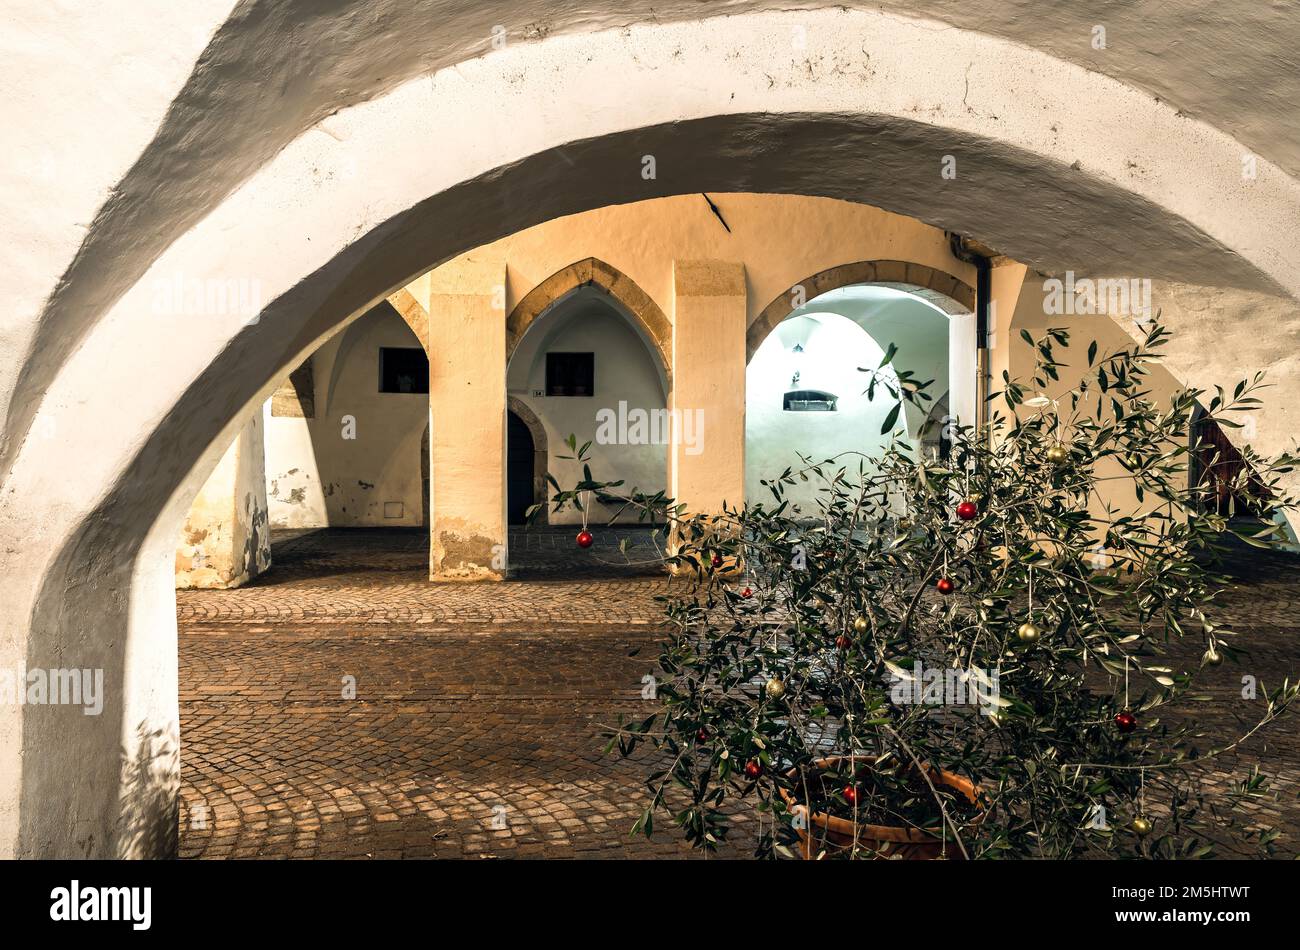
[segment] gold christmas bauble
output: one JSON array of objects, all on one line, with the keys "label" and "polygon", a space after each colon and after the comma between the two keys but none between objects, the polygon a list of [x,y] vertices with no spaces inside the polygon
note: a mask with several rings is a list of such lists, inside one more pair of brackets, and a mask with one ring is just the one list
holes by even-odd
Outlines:
[{"label": "gold christmas bauble", "polygon": [[1037,642],[1042,634],[1040,630],[1033,622],[1025,622],[1018,628],[1017,635],[1020,641],[1024,643],[1031,644]]},{"label": "gold christmas bauble", "polygon": [[765,685],[766,694],[773,699],[778,699],[785,693],[785,684],[779,679],[773,678],[767,681]]},{"label": "gold christmas bauble", "polygon": [[854,620],[853,627],[858,634],[865,633],[868,629],[869,625],[867,620],[864,616],[859,616]]},{"label": "gold christmas bauble", "polygon": [[1221,664],[1223,659],[1222,654],[1213,647],[1211,647],[1204,653],[1204,662],[1210,666],[1217,666]]},{"label": "gold christmas bauble", "polygon": [[1151,822],[1145,818],[1140,816],[1133,819],[1131,825],[1131,829],[1140,836],[1146,836],[1152,829]]},{"label": "gold christmas bauble", "polygon": [[1057,444],[1052,446],[1047,450],[1046,455],[1047,459],[1054,464],[1060,464],[1064,462],[1069,458],[1070,454],[1069,450],[1065,446]]}]

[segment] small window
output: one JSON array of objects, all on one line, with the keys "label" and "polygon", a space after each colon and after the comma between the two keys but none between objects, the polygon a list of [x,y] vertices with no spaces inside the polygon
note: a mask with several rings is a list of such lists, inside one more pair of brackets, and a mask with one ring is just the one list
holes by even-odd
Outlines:
[{"label": "small window", "polygon": [[381,347],[379,356],[380,392],[389,393],[429,394],[429,364],[423,348]]},{"label": "small window", "polygon": [[813,411],[832,412],[837,411],[837,396],[828,392],[813,390],[795,390],[784,393],[783,410],[804,412]]},{"label": "small window", "polygon": [[572,353],[551,352],[547,354],[546,371],[546,396],[574,396],[589,397],[594,395],[594,353]]}]

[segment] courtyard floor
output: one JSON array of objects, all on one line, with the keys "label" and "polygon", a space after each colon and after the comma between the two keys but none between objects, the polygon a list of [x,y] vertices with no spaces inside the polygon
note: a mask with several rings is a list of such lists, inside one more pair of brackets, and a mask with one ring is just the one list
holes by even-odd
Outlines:
[{"label": "courtyard floor", "polygon": [[[519,580],[502,584],[432,585],[426,580],[427,534],[420,530],[343,529],[275,534],[272,571],[238,591],[178,591],[182,734],[181,856],[202,858],[575,857],[692,857],[671,826],[648,839],[627,834],[646,804],[645,763],[603,754],[599,732],[621,714],[647,715],[654,705],[641,699],[642,677],[653,671],[660,610],[654,599],[670,582],[641,564],[626,565],[617,545],[626,536],[632,562],[647,562],[655,553],[644,531],[603,529],[590,552],[575,549],[570,528],[511,533]],[[1235,629],[1255,647],[1241,667],[1226,663],[1213,671],[1208,692],[1225,701],[1188,707],[1210,737],[1228,737],[1259,710],[1260,702],[1240,699],[1242,673],[1256,675],[1267,688],[1300,668],[1297,578],[1300,557],[1252,552],[1233,564],[1235,580],[1225,599]],[[1278,850],[1293,856],[1300,848],[1300,732],[1293,718],[1249,744],[1210,779],[1219,786],[1239,779],[1252,764],[1262,761],[1275,779],[1276,797],[1244,807],[1288,831]],[[751,854],[754,833],[742,820],[723,855]]]}]

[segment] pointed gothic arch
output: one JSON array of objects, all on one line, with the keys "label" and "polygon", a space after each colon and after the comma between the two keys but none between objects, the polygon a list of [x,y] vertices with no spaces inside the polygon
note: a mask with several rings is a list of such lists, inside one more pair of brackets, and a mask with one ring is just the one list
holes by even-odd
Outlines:
[{"label": "pointed gothic arch", "polygon": [[516,304],[507,318],[507,361],[512,356],[527,330],[537,319],[555,304],[580,288],[591,286],[599,288],[619,304],[631,318],[635,327],[656,354],[668,388],[671,389],[672,360],[672,326],[662,309],[633,281],[615,267],[593,257],[569,265],[539,283]]}]

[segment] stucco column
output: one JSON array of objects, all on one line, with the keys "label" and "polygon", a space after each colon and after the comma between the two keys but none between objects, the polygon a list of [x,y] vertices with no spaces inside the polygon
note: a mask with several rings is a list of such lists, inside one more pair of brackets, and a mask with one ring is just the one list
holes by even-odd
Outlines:
[{"label": "stucco column", "polygon": [[[506,565],[506,376],[504,291],[506,274],[504,264],[460,260],[433,270],[428,286],[431,435],[430,439],[431,579],[435,581],[502,580]],[[411,284],[412,294],[424,289],[419,284]]]},{"label": "stucco column", "polygon": [[182,528],[176,551],[175,578],[177,588],[231,588],[241,586],[267,569],[271,562],[271,553],[266,488],[263,414],[259,410],[242,428],[194,500]]},{"label": "stucco column", "polygon": [[673,385],[669,405],[679,427],[669,446],[669,494],[693,513],[719,513],[723,505],[740,506],[744,501],[745,386],[746,378],[746,290],[743,264],[719,261],[675,261],[673,281]]},{"label": "stucco column", "polygon": [[[990,308],[987,344],[989,348],[989,392],[1000,392],[1003,388],[1003,371],[1008,372],[1013,380],[1024,373],[1024,368],[1013,363],[1011,342],[1013,337],[1012,327],[1017,308],[1028,271],[1026,265],[1016,262],[1006,262],[993,267],[990,277]],[[1000,401],[990,406],[990,416],[996,411],[1005,412],[1005,403]]]}]

